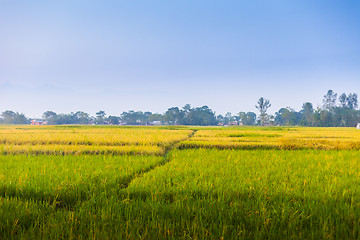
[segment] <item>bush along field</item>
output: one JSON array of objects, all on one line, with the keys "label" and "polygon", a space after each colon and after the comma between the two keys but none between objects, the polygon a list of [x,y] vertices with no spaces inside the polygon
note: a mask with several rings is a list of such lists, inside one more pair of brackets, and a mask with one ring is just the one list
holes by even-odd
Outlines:
[{"label": "bush along field", "polygon": [[75,126],[55,127],[1,126],[0,131],[0,239],[282,239],[360,239],[360,130],[345,128],[314,128],[242,127],[232,128],[216,127],[210,128],[186,127],[95,127]]}]

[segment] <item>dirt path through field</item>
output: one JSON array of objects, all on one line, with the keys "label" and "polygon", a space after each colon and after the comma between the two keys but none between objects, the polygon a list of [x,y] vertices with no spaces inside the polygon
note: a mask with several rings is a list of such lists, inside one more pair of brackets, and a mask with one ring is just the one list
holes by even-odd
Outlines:
[{"label": "dirt path through field", "polygon": [[198,130],[193,130],[193,131],[189,136],[188,138],[175,142],[167,147],[165,150],[162,161],[156,164],[144,169],[140,171],[135,173],[136,174],[131,175],[122,182],[121,187],[120,189],[124,189],[127,188],[134,179],[142,177],[144,174],[149,172],[157,168],[166,164],[172,160],[169,157],[169,153],[174,149],[178,148],[178,144],[183,141],[188,140],[193,137]]}]

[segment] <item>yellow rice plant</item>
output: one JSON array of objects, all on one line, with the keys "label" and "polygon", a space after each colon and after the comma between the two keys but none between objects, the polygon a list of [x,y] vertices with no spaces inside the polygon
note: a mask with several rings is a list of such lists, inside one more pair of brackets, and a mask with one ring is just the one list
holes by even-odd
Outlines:
[{"label": "yellow rice plant", "polygon": [[0,143],[7,144],[13,144],[20,145],[24,144],[39,145],[55,144],[68,145],[102,145],[106,146],[139,145],[151,145],[166,146],[185,139],[191,134],[192,130],[176,130],[153,128],[121,128],[117,127],[99,128],[94,128],[88,127],[86,128],[76,127],[68,129],[57,128],[50,126],[24,126],[20,127],[14,126],[9,126],[7,127],[0,128]]},{"label": "yellow rice plant", "polygon": [[269,149],[318,149],[329,150],[352,149],[360,149],[360,131],[354,128],[329,128],[281,127],[266,127],[268,128],[254,127],[246,128],[233,128],[229,129],[223,128],[199,130],[196,133],[191,139],[184,141],[180,144],[180,148],[206,148],[235,149],[254,149],[258,148]]},{"label": "yellow rice plant", "polygon": [[11,154],[22,154],[37,155],[41,154],[50,155],[77,155],[86,154],[97,155],[101,154],[120,155],[128,154],[133,155],[162,155],[165,149],[158,146],[150,145],[145,145],[141,146],[137,145],[115,146],[104,146],[82,145],[0,145],[0,153],[4,155]]}]

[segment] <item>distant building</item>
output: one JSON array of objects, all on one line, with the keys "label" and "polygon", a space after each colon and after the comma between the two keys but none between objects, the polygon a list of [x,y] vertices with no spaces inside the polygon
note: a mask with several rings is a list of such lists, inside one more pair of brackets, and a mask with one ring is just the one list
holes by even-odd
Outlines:
[{"label": "distant building", "polygon": [[149,125],[158,126],[162,125],[162,122],[160,121],[152,121],[152,123],[151,121]]},{"label": "distant building", "polygon": [[38,125],[36,126],[41,125],[45,125],[48,123],[46,121],[36,120],[31,120],[30,126],[31,125]]},{"label": "distant building", "polygon": [[126,125],[128,123],[126,121],[120,120],[119,121],[119,125]]}]

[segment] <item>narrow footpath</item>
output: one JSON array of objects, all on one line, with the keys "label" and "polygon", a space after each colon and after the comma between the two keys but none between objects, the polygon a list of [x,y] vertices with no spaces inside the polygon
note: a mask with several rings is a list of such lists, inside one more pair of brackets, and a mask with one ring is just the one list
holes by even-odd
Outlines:
[{"label": "narrow footpath", "polygon": [[180,142],[188,140],[194,136],[197,131],[198,130],[191,130],[193,131],[188,137],[188,138],[181,140],[175,142],[165,148],[165,151],[163,155],[163,160],[149,167],[137,172],[123,180],[120,189],[126,189],[131,183],[134,179],[142,177],[144,174],[149,172],[153,170],[170,162],[171,160],[169,157],[170,152],[174,149],[177,149]]}]

